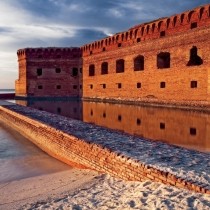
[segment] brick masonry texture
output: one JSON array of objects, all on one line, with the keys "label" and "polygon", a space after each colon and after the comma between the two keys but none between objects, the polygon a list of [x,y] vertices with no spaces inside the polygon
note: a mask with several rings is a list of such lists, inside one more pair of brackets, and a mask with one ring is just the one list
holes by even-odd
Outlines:
[{"label": "brick masonry texture", "polygon": [[[205,5],[183,13],[166,18],[162,18],[135,26],[124,32],[118,33],[100,40],[85,45],[80,48],[49,48],[23,49],[18,51],[19,71],[19,78],[16,82],[16,96],[29,96],[33,97],[42,96],[77,96],[85,98],[109,100],[119,100],[139,101],[147,103],[156,103],[186,105],[209,105],[210,100],[209,96],[210,46],[210,5]],[[120,59],[124,61],[123,72],[116,73],[116,61]],[[72,67],[76,67],[82,71],[75,79],[70,76],[70,72]],[[137,62],[141,67],[138,71],[134,71],[134,59],[139,56],[143,59]],[[36,68],[43,68],[43,75],[37,77],[36,72]],[[105,63],[108,72],[102,74],[102,64]],[[56,66],[61,68],[62,72],[59,74],[54,72]],[[168,53],[168,57],[163,57]],[[90,68],[92,72],[90,77]],[[56,87],[60,85],[59,89]]]},{"label": "brick masonry texture", "polygon": [[19,66],[19,78],[16,82],[16,96],[28,97],[57,96],[61,97],[66,96],[78,97],[81,96],[81,81],[80,77],[82,69],[82,63],[81,52],[79,48],[28,48],[22,49],[17,51]]},{"label": "brick masonry texture", "polygon": [[[97,126],[71,119],[26,107],[15,105],[7,105],[5,106],[0,106],[0,119],[13,128],[17,130],[23,135],[27,137],[36,145],[49,154],[60,160],[72,165],[85,168],[90,168],[102,172],[108,173],[119,178],[126,180],[132,180],[139,181],[148,180],[157,181],[162,183],[184,188],[198,192],[210,194],[210,187],[208,178],[209,170],[209,155],[157,142],[146,141],[139,138],[124,134]],[[195,178],[178,174],[183,170],[195,173]],[[186,163],[195,160],[194,164],[187,168]],[[158,163],[164,164],[158,168]],[[179,173],[176,173],[176,168]],[[207,179],[202,180],[202,177]],[[172,159],[176,156],[175,160]]]}]

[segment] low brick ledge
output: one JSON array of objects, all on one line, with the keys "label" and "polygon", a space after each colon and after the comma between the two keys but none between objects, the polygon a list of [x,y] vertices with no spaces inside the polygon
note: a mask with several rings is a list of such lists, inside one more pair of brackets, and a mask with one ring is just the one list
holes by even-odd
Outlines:
[{"label": "low brick ledge", "polygon": [[192,110],[206,113],[210,113],[210,102],[204,101],[182,101],[165,100],[161,100],[150,98],[129,99],[117,98],[106,98],[88,97],[83,97],[82,99],[83,101],[98,102],[108,103],[119,104],[135,105],[144,106],[150,106],[162,108],[169,108],[187,110]]},{"label": "low brick ledge", "polygon": [[[102,172],[108,173],[113,176],[126,180],[133,181],[138,181],[151,180],[201,193],[210,194],[210,184],[208,183],[196,181],[195,179],[189,178],[189,179],[181,177],[171,172],[161,170],[143,162],[129,152],[128,145],[134,154],[140,143],[143,151],[146,151],[148,148],[144,146],[150,145],[156,151],[159,147],[163,150],[169,147],[177,153],[176,149],[183,152],[188,152],[193,156],[200,157],[209,162],[209,154],[200,153],[195,151],[192,151],[158,142],[152,142],[128,135],[90,124],[49,113],[43,111],[35,110],[31,108],[17,105],[8,105],[4,106],[0,106],[0,120],[16,130],[26,137],[43,150],[52,156],[68,164],[79,167],[90,168]],[[209,164],[205,167],[209,168]],[[126,139],[131,140],[126,142]],[[209,172],[207,168],[207,173]]]}]

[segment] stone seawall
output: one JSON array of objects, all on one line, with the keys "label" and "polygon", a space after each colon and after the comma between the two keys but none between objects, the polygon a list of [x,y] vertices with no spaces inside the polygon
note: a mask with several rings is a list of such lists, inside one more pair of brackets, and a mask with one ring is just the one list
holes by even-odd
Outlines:
[{"label": "stone seawall", "polygon": [[[210,155],[171,146],[161,143],[151,142],[117,132],[97,126],[70,119],[64,117],[33,109],[16,105],[7,105],[5,106],[0,106],[0,120],[4,122],[9,126],[15,129],[25,136],[43,150],[52,156],[68,164],[84,168],[90,168],[102,172],[108,173],[116,177],[126,180],[131,180],[140,181],[149,180],[156,181],[175,186],[199,192],[210,194],[209,176],[208,169],[198,168],[197,163],[190,167],[189,173],[194,173],[193,178],[181,172],[186,169],[186,165],[182,165],[184,157],[186,162],[194,158],[198,161],[202,160],[202,167],[209,163]],[[171,160],[166,162],[162,161],[172,154],[174,155],[179,154],[176,158],[176,164]],[[167,151],[163,154],[157,151]],[[162,160],[161,165],[157,162]]]}]

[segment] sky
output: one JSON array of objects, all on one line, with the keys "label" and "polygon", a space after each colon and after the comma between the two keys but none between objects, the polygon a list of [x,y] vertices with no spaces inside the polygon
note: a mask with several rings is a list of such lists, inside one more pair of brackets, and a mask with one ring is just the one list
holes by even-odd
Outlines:
[{"label": "sky", "polygon": [[0,3],[0,89],[14,88],[15,80],[18,79],[18,73],[17,50],[22,48],[31,47],[69,47],[74,46],[78,47],[91,42],[111,35],[121,31],[124,31],[135,25],[157,19],[161,17],[165,17],[180,13],[198,6],[210,3],[210,0],[123,0],[1,0]]}]

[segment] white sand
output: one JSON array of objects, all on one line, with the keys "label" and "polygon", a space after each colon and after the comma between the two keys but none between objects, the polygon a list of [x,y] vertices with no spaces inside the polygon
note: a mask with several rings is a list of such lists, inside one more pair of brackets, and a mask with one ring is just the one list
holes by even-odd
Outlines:
[{"label": "white sand", "polygon": [[73,192],[77,189],[95,179],[93,178],[99,175],[97,172],[89,170],[71,169],[59,172],[46,174],[32,177],[18,180],[0,184],[0,210],[8,210],[19,209],[23,205],[27,203],[31,203],[36,202],[39,200],[48,199],[48,197],[56,199],[56,198],[64,193],[68,193]]},{"label": "white sand", "polygon": [[106,175],[98,175],[98,173],[88,170],[71,169],[73,170],[71,172],[67,171],[20,180],[5,184],[0,185],[0,209],[4,210],[21,209],[67,209],[82,210],[89,209],[94,210],[117,209],[121,210],[126,209],[146,209],[150,210],[155,209],[176,209],[174,210],[185,209],[210,210],[210,195],[194,193],[189,191],[167,186],[162,184],[149,181],[140,183],[141,182],[127,182],[116,179]]}]

